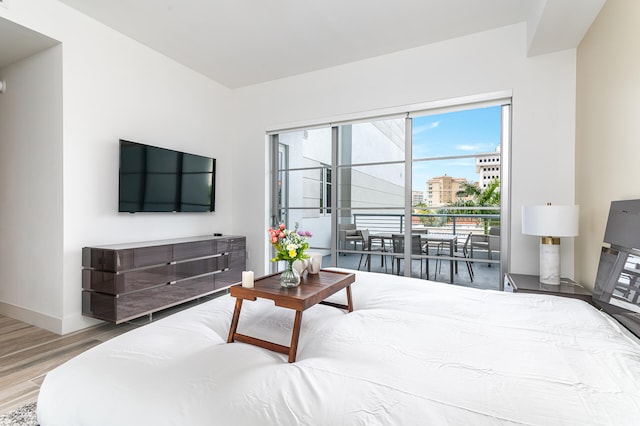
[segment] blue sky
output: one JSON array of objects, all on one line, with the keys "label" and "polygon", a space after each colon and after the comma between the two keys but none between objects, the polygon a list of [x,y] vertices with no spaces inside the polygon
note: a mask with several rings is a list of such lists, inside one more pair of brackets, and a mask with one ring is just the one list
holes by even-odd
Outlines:
[{"label": "blue sky", "polygon": [[[467,155],[481,153],[494,152],[500,143],[501,115],[501,106],[489,107],[413,118],[413,159]],[[426,181],[434,177],[445,175],[467,178],[468,181],[478,181],[479,175],[475,173],[475,158],[442,160],[414,163],[413,170],[413,190],[426,191]]]}]

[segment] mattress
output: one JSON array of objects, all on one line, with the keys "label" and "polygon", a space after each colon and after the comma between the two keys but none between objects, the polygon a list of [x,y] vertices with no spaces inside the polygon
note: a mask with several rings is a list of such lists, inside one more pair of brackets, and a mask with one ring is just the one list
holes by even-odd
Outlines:
[{"label": "mattress", "polygon": [[[242,343],[226,343],[235,299],[226,295],[133,330],[93,348],[48,373],[42,385],[36,409],[41,426],[106,425],[427,425],[637,425],[640,418],[640,343],[613,319],[580,300],[533,294],[518,294],[472,289],[412,278],[356,271],[356,281],[352,287],[354,312],[318,304],[304,312],[296,362],[288,364],[286,355]],[[295,312],[260,299],[244,303],[237,332],[289,345]],[[345,290],[331,296],[335,302],[345,303]]]}]

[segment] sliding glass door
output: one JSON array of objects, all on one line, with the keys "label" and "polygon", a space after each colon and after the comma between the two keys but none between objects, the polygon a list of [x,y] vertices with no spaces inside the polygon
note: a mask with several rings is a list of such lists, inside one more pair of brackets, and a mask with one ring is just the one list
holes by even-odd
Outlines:
[{"label": "sliding glass door", "polygon": [[[337,126],[337,159],[338,193],[336,209],[338,240],[336,266],[355,269],[359,268],[390,273],[394,262],[391,238],[393,234],[401,234],[404,226],[405,184],[405,118],[392,118]],[[376,250],[376,256],[371,255]]]},{"label": "sliding glass door", "polygon": [[495,288],[500,279],[501,235],[501,214],[502,116],[502,104],[483,107],[436,113],[421,113],[414,116],[412,122],[412,222],[414,229],[433,236],[426,248],[432,265],[430,279],[438,281],[457,283],[484,288]]},{"label": "sliding glass door", "polygon": [[[278,134],[271,137],[272,162],[274,170],[272,177],[272,212],[271,225],[276,226],[284,222],[289,229],[298,226],[300,230],[310,231],[314,236],[310,239],[312,251],[321,251],[325,255],[331,253],[331,208],[333,187],[332,176],[332,146],[331,127],[319,129],[312,129]],[[325,263],[325,267],[330,263],[330,259]],[[272,265],[277,268],[277,264]]]},{"label": "sliding glass door", "polygon": [[508,101],[438,110],[413,111],[402,115],[271,134],[272,170],[272,221],[313,231],[312,250],[324,253],[323,266],[335,266],[416,277],[484,288],[500,288],[501,267],[504,263],[505,230],[501,225],[505,215],[505,156],[509,148],[510,109]]}]

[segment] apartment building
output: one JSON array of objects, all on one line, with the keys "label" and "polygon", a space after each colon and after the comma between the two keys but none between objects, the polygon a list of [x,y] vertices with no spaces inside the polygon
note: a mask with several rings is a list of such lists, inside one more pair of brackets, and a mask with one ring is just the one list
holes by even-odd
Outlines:
[{"label": "apartment building", "polygon": [[495,151],[491,153],[481,154],[476,157],[476,171],[480,176],[479,184],[482,189],[486,188],[489,183],[494,180],[500,180],[500,173],[501,169],[500,162],[500,146],[498,146]]},{"label": "apartment building", "polygon": [[455,178],[445,174],[444,176],[435,177],[427,181],[427,191],[426,204],[430,207],[440,207],[456,201],[456,194],[464,188],[464,184],[468,182],[466,178]]}]

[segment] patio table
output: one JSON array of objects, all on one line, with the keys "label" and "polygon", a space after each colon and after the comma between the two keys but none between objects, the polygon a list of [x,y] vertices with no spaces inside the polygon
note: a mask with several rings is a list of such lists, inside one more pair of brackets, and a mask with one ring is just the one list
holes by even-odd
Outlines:
[{"label": "patio table", "polygon": [[[447,244],[449,247],[450,283],[453,283],[454,272],[455,264],[454,253],[457,249],[457,235],[436,233],[428,233],[426,234],[420,234],[421,238],[421,242],[425,243],[436,242],[440,244]],[[379,241],[382,245],[384,254],[386,245],[386,241],[392,241],[392,233],[375,233],[369,235],[369,248],[374,241]],[[371,254],[369,252],[368,257],[368,270],[369,272],[371,263],[370,258]]]}]

